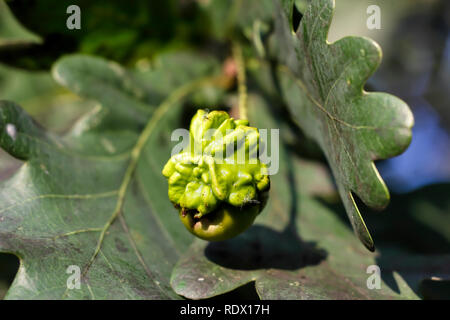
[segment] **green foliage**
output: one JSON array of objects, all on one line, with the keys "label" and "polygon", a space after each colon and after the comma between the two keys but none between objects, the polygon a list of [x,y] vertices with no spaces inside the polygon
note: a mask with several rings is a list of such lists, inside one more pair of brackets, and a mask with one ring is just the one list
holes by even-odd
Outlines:
[{"label": "green foliage", "polygon": [[387,206],[389,199],[389,193],[374,164],[375,160],[384,159],[400,154],[406,149],[411,140],[411,129],[413,125],[413,116],[407,105],[397,97],[383,93],[371,93],[363,90],[365,82],[377,68],[381,60],[381,51],[377,44],[367,38],[347,37],[331,44],[327,42],[327,34],[332,18],[334,4],[332,0],[315,1],[311,3],[302,20],[296,34],[293,33],[292,25],[289,18],[292,17],[293,1],[279,1],[276,22],[276,54],[282,64],[278,69],[278,75],[284,98],[294,118],[308,136],[312,137],[320,145],[326,156],[335,177],[338,189],[356,234],[369,250],[374,251],[374,243],[356,205],[353,192],[369,207],[381,209]]},{"label": "green foliage", "polygon": [[0,48],[7,46],[23,45],[35,43],[40,43],[41,41],[40,37],[29,31],[22,26],[16,19],[12,14],[10,10],[3,0],[0,0]]},{"label": "green foliage", "polygon": [[[0,183],[0,252],[12,253],[21,259],[19,271],[5,298],[12,299],[149,299],[210,298],[253,283],[261,299],[411,299],[437,296],[433,287],[446,288],[449,282],[434,283],[431,277],[449,278],[450,257],[444,249],[432,251],[435,255],[422,254],[437,244],[442,248],[448,247],[448,203],[422,208],[430,203],[417,196],[404,207],[401,198],[394,208],[405,207],[408,224],[393,212],[382,221],[368,218],[381,242],[375,254],[363,249],[340,214],[344,209],[332,201],[337,198],[332,178],[324,163],[299,156],[302,146],[310,142],[303,134],[317,143],[325,155],[352,225],[360,239],[371,251],[375,247],[353,198],[353,193],[369,206],[378,209],[387,205],[389,194],[374,165],[374,161],[398,154],[409,145],[413,120],[406,103],[389,94],[364,92],[365,82],[379,65],[381,54],[377,45],[369,39],[350,37],[329,44],[326,39],[335,1],[247,0],[229,2],[212,0],[185,7],[174,0],[162,8],[155,2],[142,1],[136,7],[114,2],[86,2],[86,29],[80,34],[66,36],[76,38],[75,46],[68,49],[113,58],[120,63],[97,56],[78,54],[65,55],[53,64],[51,72],[32,73],[0,65],[0,87],[3,99],[0,103],[0,147],[23,164],[14,175],[4,174],[5,162],[0,162],[0,177],[10,177]],[[280,171],[272,177],[268,203],[251,228],[233,239],[214,243],[194,239],[185,229],[167,194],[168,183],[161,172],[171,153],[171,134],[174,129],[190,126],[188,122],[199,107],[233,110],[237,97],[233,84],[234,66],[229,56],[230,41],[240,41],[248,74],[249,122],[256,128],[280,128]],[[19,10],[26,2],[15,0],[14,7],[27,27],[43,36],[60,30],[57,22],[39,25],[34,18],[48,12],[46,5],[34,5],[35,14]],[[83,116],[68,130],[72,120],[57,127],[50,119],[60,100],[64,109],[76,110],[69,119],[83,112]],[[367,289],[367,267],[375,264],[382,266],[382,289]],[[82,276],[81,290],[67,289],[67,267],[79,265]],[[30,56],[25,54],[27,66],[45,65],[63,52],[46,52],[29,65]],[[296,34],[291,29],[294,4],[304,15]],[[424,224],[428,225],[427,244],[416,239]],[[30,41],[37,39],[25,33],[23,28],[13,36]],[[38,119],[58,134],[45,129],[31,118],[29,114]],[[401,228],[404,242],[391,237]],[[0,15],[10,14],[2,1]],[[61,1],[56,6],[66,9],[68,3]],[[193,45],[201,50],[179,50]],[[424,209],[433,213],[425,217],[421,214]],[[61,86],[81,97],[77,99]],[[100,21],[98,14],[110,15]],[[24,65],[20,57],[13,62]],[[16,21],[11,16],[2,21]]]},{"label": "green foliage", "polygon": [[[43,130],[16,104],[3,101],[0,108],[1,129],[0,144],[10,154],[27,162],[12,178],[2,183],[0,194],[2,200],[0,242],[0,250],[17,254],[22,261],[16,280],[8,293],[8,298],[145,298],[149,299],[176,298],[168,283],[171,267],[192,239],[179,222],[176,211],[167,199],[164,179],[160,172],[170,151],[169,137],[172,130],[179,127],[180,105],[186,96],[205,82],[196,80],[204,75],[202,71],[190,70],[193,79],[179,88],[173,87],[169,96],[159,102],[160,108],[154,109],[147,104],[147,112],[154,114],[144,130],[117,126],[123,115],[115,112],[114,105],[103,104],[81,119],[65,137],[57,137]],[[106,74],[115,74],[118,87],[129,79],[115,65],[97,58],[75,56],[64,58],[54,66],[54,74],[59,81],[70,86],[72,80],[82,84],[82,77],[75,81],[76,74],[69,71],[83,65],[90,65],[91,77],[97,77],[97,83],[102,83]],[[65,269],[70,265],[79,265],[86,280],[81,290],[67,290]],[[105,94],[111,94],[112,90],[100,92],[96,100],[102,102]],[[140,97],[135,95],[129,98],[138,101]],[[190,66],[200,65],[194,61]]]},{"label": "green foliage", "polygon": [[[296,158],[284,143],[280,153],[280,172],[271,178],[272,185],[266,210],[256,219],[256,224],[243,234],[231,240],[219,243],[210,243],[200,240],[196,240],[185,255],[180,259],[174,269],[171,280],[172,286],[177,293],[191,299],[204,299],[225,293],[253,281],[260,299],[418,299],[418,280],[434,275],[446,278],[450,275],[447,265],[450,261],[450,255],[427,256],[410,254],[393,249],[379,251],[375,255],[362,249],[352,233],[323,199],[329,193],[332,183],[326,170],[322,165]],[[267,105],[260,97],[255,96],[249,106],[249,116],[259,128],[281,128],[282,124],[273,119],[277,119],[276,114],[271,114]],[[367,290],[366,282],[369,275],[365,272],[369,265],[381,265],[383,275],[393,271],[393,280],[387,283],[383,283],[380,290]]]},{"label": "green foliage", "polygon": [[[43,38],[42,44],[18,48],[13,51],[5,52],[0,52],[0,61],[12,65],[29,69],[49,69],[55,60],[64,54],[76,52],[86,54],[98,55],[121,63],[128,66],[145,61],[163,52],[178,49],[186,49],[203,42],[209,37],[209,19],[193,1],[180,1],[170,0],[162,1],[134,0],[132,5],[123,1],[98,0],[100,1],[80,0],[75,3],[70,0],[48,1],[41,2],[25,0],[15,0],[7,3],[23,25]],[[79,5],[81,12],[81,30],[69,30],[66,26],[66,19],[70,16],[66,12],[67,7],[73,4]]]}]

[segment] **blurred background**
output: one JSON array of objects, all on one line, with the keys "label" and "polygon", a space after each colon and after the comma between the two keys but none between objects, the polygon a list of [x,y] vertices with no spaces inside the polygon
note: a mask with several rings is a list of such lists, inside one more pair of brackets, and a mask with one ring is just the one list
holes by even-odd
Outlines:
[{"label": "blurred background", "polygon": [[[379,247],[387,243],[418,254],[450,253],[450,0],[336,0],[336,11],[329,35],[329,42],[348,35],[368,36],[378,42],[384,51],[382,65],[366,85],[368,91],[382,91],[394,94],[407,102],[413,111],[415,118],[412,143],[404,154],[389,160],[376,163],[392,194],[391,205],[381,214],[371,214],[367,208],[360,207]],[[40,123],[51,131],[64,134],[81,115],[93,108],[91,103],[78,97],[57,85],[50,74],[52,63],[62,55],[75,52],[98,55],[118,62],[128,67],[143,70],[151,66],[155,57],[164,52],[192,47],[219,52],[223,46],[221,42],[221,14],[228,9],[225,1],[210,0],[122,1],[74,1],[0,0],[0,98],[17,102]],[[0,299],[13,280],[19,264],[18,259],[12,255],[0,254]],[[0,150],[0,181],[9,178],[21,164]],[[81,9],[81,30],[66,29],[67,7],[76,3]],[[367,26],[367,6],[377,4],[381,10],[381,29],[369,30]],[[333,206],[347,224],[347,219],[341,205],[338,201]],[[14,41],[11,35],[22,32],[27,41]],[[301,11],[306,1],[296,1],[297,8]],[[241,4],[245,8],[246,0]]]}]

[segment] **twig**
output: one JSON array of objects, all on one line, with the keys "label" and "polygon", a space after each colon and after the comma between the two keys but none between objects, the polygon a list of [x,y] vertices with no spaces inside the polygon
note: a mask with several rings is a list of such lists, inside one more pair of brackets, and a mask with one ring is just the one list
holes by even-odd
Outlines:
[{"label": "twig", "polygon": [[233,55],[236,64],[237,70],[238,89],[239,95],[239,113],[241,119],[248,119],[247,114],[247,88],[246,83],[245,64],[242,52],[240,45],[236,42],[234,42],[232,47]]}]

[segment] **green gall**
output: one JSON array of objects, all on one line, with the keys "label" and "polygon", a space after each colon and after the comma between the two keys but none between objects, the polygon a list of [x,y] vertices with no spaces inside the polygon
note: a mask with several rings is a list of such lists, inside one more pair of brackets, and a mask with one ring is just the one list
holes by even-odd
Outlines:
[{"label": "green gall", "polygon": [[247,120],[236,120],[232,118],[224,111],[215,111],[209,112],[199,109],[190,124],[190,140],[188,145],[182,152],[171,157],[161,173],[168,179],[168,195],[170,200],[179,210],[181,220],[189,231],[200,238],[211,241],[224,240],[235,236],[248,228],[265,205],[270,184],[267,167],[258,159],[259,147],[259,133],[257,128],[250,127]]}]

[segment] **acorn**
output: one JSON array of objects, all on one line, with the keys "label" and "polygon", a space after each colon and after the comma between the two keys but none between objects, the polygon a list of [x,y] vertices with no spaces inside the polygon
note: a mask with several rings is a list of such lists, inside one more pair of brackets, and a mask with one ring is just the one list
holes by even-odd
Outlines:
[{"label": "acorn", "polygon": [[202,239],[210,241],[220,241],[234,237],[244,231],[253,224],[255,219],[265,206],[270,186],[270,181],[266,165],[258,159],[259,149],[259,133],[257,128],[248,126],[248,120],[233,119],[225,111],[212,111],[198,110],[190,125],[190,140],[188,145],[178,154],[172,156],[164,167],[162,173],[168,180],[168,193],[169,199],[179,211],[179,216],[182,222],[191,233]]}]

